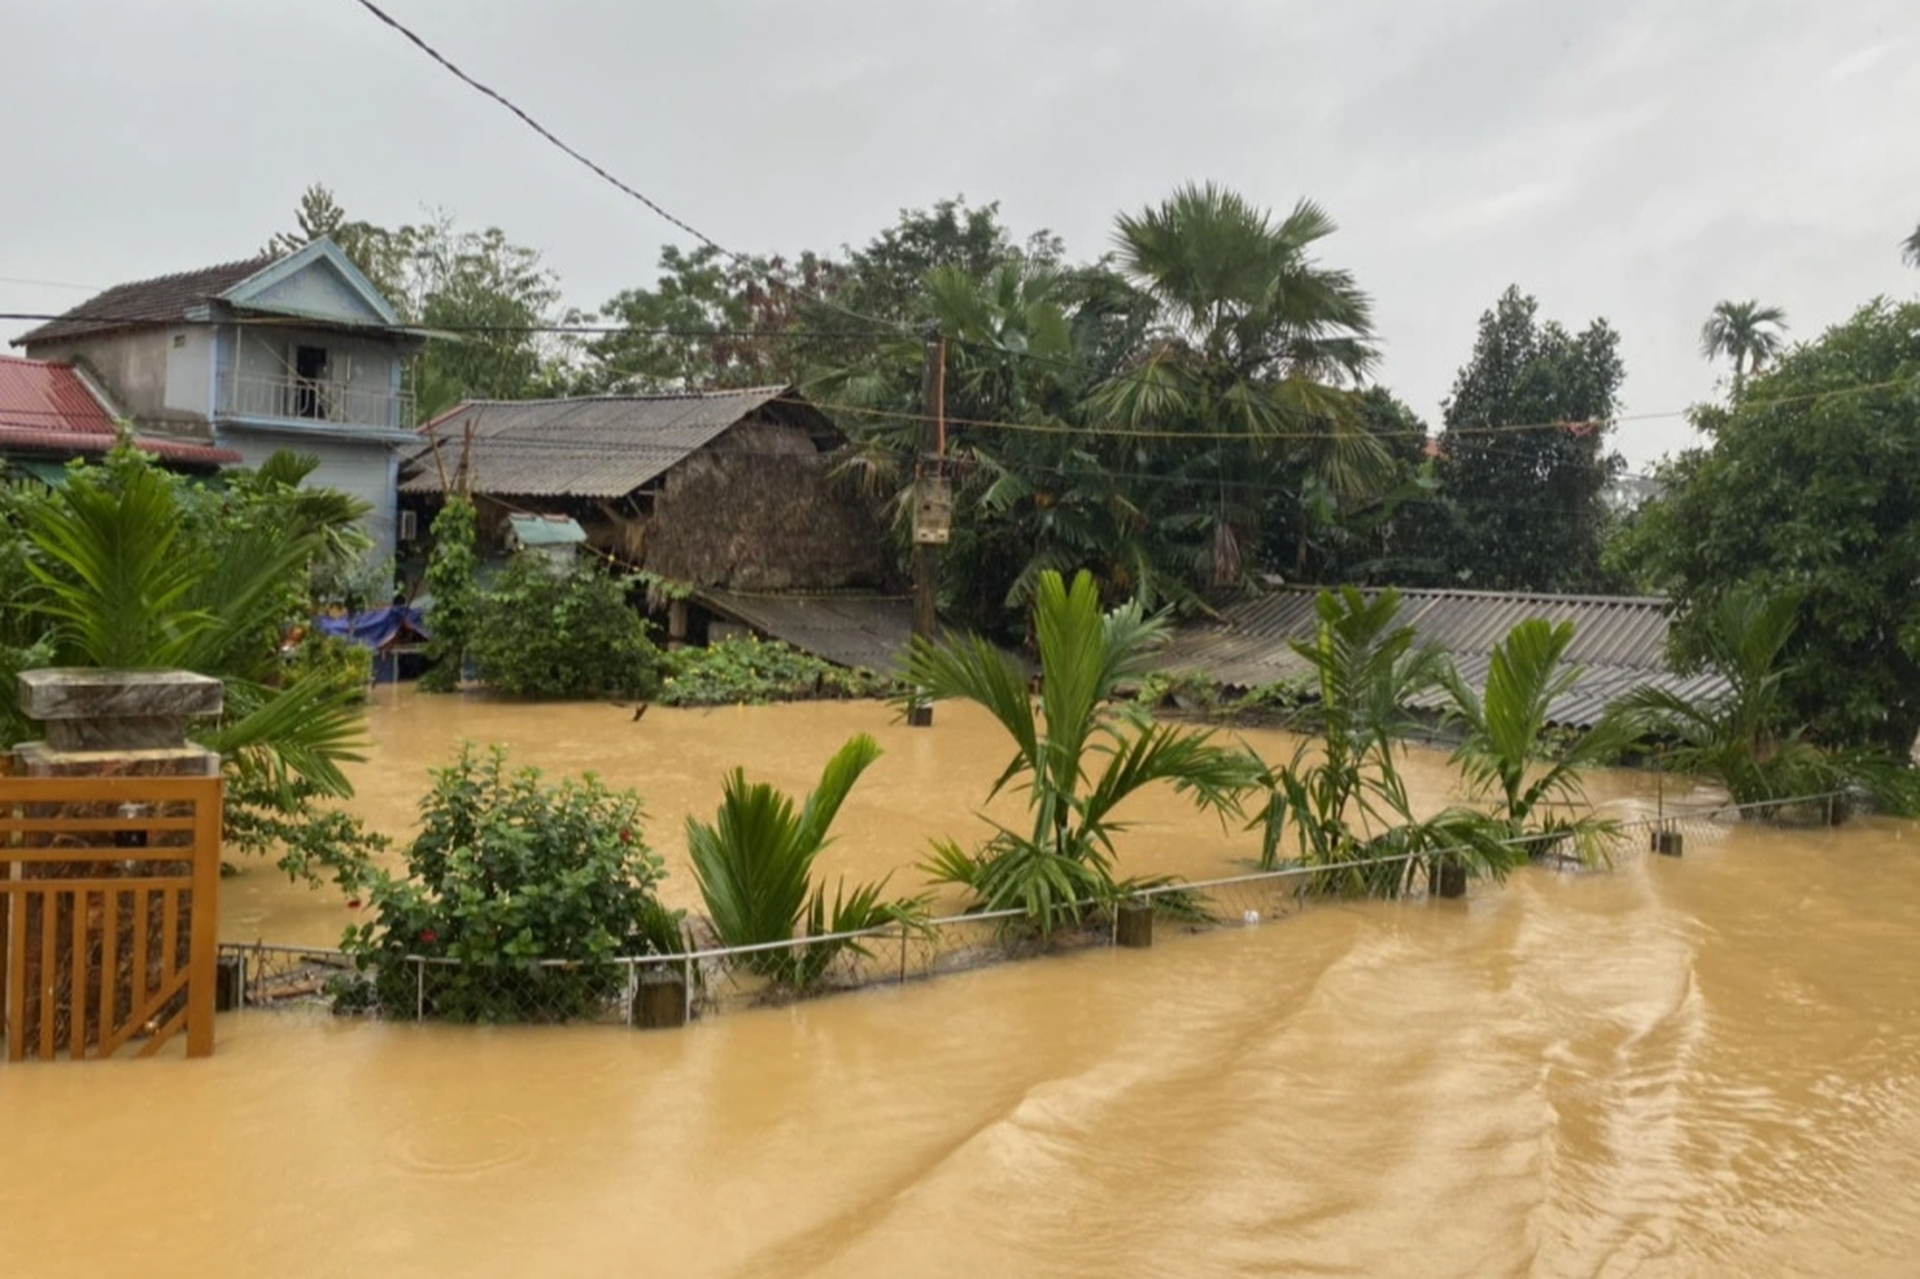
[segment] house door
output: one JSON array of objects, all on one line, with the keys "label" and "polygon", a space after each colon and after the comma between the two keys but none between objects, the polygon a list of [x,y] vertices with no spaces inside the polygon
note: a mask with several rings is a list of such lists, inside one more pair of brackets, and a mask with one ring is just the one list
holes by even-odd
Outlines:
[{"label": "house door", "polygon": [[329,360],[327,349],[318,346],[298,345],[294,351],[294,416],[306,418],[318,418],[323,416],[322,384],[327,376]]}]

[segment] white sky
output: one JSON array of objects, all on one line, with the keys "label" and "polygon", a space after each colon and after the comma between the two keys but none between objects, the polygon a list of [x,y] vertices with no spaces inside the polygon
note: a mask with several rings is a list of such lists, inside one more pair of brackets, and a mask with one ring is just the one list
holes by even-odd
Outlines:
[{"label": "white sky", "polygon": [[[1514,281],[1570,327],[1604,314],[1623,332],[1626,413],[1672,410],[1712,394],[1715,374],[1696,354],[1697,328],[1714,300],[1754,296],[1787,309],[1796,336],[1811,336],[1875,294],[1920,290],[1895,247],[1920,221],[1920,10],[1909,0],[1618,0],[1608,5],[1537,0],[966,0],[706,0],[676,4],[583,0],[391,0],[384,7],[579,148],[731,248],[762,253],[863,242],[904,207],[954,194],[999,201],[1016,233],[1051,227],[1081,259],[1105,250],[1114,213],[1147,205],[1184,180],[1214,178],[1280,210],[1308,194],[1341,222],[1323,257],[1353,270],[1374,297],[1387,356],[1380,377],[1433,423],[1480,315]],[[543,250],[573,304],[595,308],[622,287],[651,283],[669,228],[454,80],[350,0],[0,0],[0,102],[10,126],[1,154],[0,311],[63,310],[84,295],[15,278],[98,286],[244,256],[285,225],[304,185],[323,180],[355,217],[398,224],[436,205]],[[1623,424],[1616,443],[1636,466],[1688,441],[1688,427],[1669,420]]]}]

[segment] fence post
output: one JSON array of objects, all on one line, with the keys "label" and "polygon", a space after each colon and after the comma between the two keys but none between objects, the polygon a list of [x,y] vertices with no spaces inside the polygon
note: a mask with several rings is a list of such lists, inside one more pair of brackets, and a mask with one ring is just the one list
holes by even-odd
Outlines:
[{"label": "fence post", "polygon": [[624,1021],[630,1029],[634,1022],[634,1007],[638,994],[638,974],[637,961],[629,957],[625,962],[627,974],[624,989],[623,1003],[624,1009]]},{"label": "fence post", "polygon": [[903,985],[907,978],[908,954],[908,928],[903,922],[900,926],[901,939],[899,973],[899,983]]},{"label": "fence post", "polygon": [[685,1023],[691,1024],[693,1008],[693,962],[690,951],[683,959],[684,1017]]},{"label": "fence post", "polygon": [[412,961],[416,969],[416,1023],[424,1021],[424,977],[425,967],[424,960],[417,957]]}]

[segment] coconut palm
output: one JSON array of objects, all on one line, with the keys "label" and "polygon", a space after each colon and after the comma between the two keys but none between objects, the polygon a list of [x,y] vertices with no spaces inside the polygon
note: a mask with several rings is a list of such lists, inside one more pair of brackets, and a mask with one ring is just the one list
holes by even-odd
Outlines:
[{"label": "coconut palm", "polygon": [[[847,889],[843,880],[829,905],[823,886],[812,884],[812,864],[828,843],[831,824],[857,779],[882,753],[872,737],[862,734],[850,739],[826,764],[819,784],[796,812],[792,799],[767,783],[747,783],[743,770],[736,769],[725,781],[722,802],[712,825],[689,816],[686,827],[691,865],[716,934],[728,946],[748,946],[856,932],[890,922],[912,922],[920,912],[920,899],[882,900],[886,880]],[[837,955],[848,950],[866,954],[857,939],[840,939],[755,952],[745,957],[748,968],[803,988],[819,980]]]},{"label": "coconut palm", "polygon": [[1476,793],[1497,799],[1496,815],[1509,838],[1541,837],[1535,847],[1570,839],[1586,860],[1598,860],[1618,823],[1589,813],[1546,812],[1554,806],[1585,807],[1581,770],[1613,762],[1633,740],[1633,730],[1619,717],[1609,717],[1549,751],[1546,743],[1552,704],[1581,678],[1581,669],[1563,661],[1574,634],[1572,623],[1529,619],[1515,626],[1492,653],[1483,694],[1472,688],[1449,663],[1440,676],[1453,704],[1450,714],[1464,729],[1464,737],[1453,758]]},{"label": "coconut palm", "polygon": [[1700,332],[1701,354],[1710,361],[1724,356],[1733,362],[1732,391],[1736,400],[1743,391],[1746,373],[1758,370],[1784,347],[1786,326],[1784,309],[1772,306],[1762,306],[1755,300],[1740,302],[1723,300],[1715,305]]},{"label": "coconut palm", "polygon": [[1164,617],[1147,617],[1137,600],[1103,615],[1096,584],[1084,570],[1068,584],[1057,571],[1041,572],[1034,594],[1034,623],[1042,669],[1038,715],[1025,673],[1012,657],[976,635],[936,643],[917,636],[910,648],[903,679],[932,698],[964,698],[986,708],[1013,740],[1016,751],[993,785],[989,798],[1017,783],[1026,793],[1032,825],[1023,831],[999,824],[980,852],[970,854],[953,841],[939,841],[926,868],[937,881],[962,884],[971,890],[978,910],[1019,909],[1044,941],[1061,925],[1082,922],[1088,909],[1109,904],[1143,882],[1115,880],[1113,837],[1126,827],[1116,812],[1127,799],[1149,785],[1166,782],[1204,811],[1237,812],[1237,794],[1252,778],[1245,758],[1214,744],[1210,732],[1157,724],[1137,705],[1109,713],[1105,708],[1123,682],[1142,675],[1167,628]]},{"label": "coconut palm", "polygon": [[1400,621],[1400,596],[1391,589],[1369,598],[1353,587],[1321,592],[1316,602],[1318,623],[1313,641],[1290,644],[1310,670],[1309,701],[1295,717],[1294,727],[1319,735],[1317,741],[1303,741],[1287,766],[1260,765],[1260,781],[1267,791],[1267,802],[1248,828],[1262,831],[1261,867],[1279,866],[1282,844],[1293,843],[1297,864],[1317,870],[1310,882],[1316,890],[1395,894],[1405,889],[1418,868],[1440,853],[1458,856],[1471,870],[1499,877],[1525,856],[1500,840],[1500,832],[1480,813],[1456,806],[1418,820],[1395,757],[1401,740],[1418,727],[1407,707],[1441,680],[1444,658],[1437,650],[1418,645],[1414,628]]},{"label": "coconut palm", "polygon": [[1920,268],[1920,226],[1917,226],[1913,234],[1901,242],[1902,259],[1910,266]]},{"label": "coconut palm", "polygon": [[[1239,435],[1242,441],[1182,441],[1161,451],[1182,454],[1187,471],[1204,470],[1221,482],[1265,474],[1276,488],[1293,490],[1306,475],[1341,498],[1365,497],[1377,491],[1387,472],[1387,459],[1340,385],[1357,380],[1374,362],[1370,302],[1349,273],[1319,264],[1311,249],[1336,229],[1325,210],[1305,199],[1280,221],[1233,192],[1210,183],[1184,186],[1159,205],[1118,219],[1115,235],[1121,268],[1158,303],[1160,324],[1148,334],[1132,364],[1097,390],[1089,403],[1093,420],[1125,428]],[[1213,515],[1212,576],[1221,585],[1241,577],[1241,547],[1260,514],[1252,502],[1225,494],[1245,492],[1243,484],[1222,485]]]}]

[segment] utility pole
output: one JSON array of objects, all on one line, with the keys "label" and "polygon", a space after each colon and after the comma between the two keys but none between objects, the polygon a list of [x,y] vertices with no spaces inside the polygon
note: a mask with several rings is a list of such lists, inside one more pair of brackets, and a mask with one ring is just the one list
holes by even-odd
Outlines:
[{"label": "utility pole", "polygon": [[[915,471],[912,626],[912,634],[916,639],[935,640],[938,628],[936,594],[942,545],[947,541],[950,500],[945,493],[942,466],[945,445],[944,402],[945,339],[935,330],[926,338],[923,369],[923,400],[920,454]],[[908,725],[929,728],[934,720],[931,701],[917,699],[908,707]],[[939,489],[943,510],[932,511],[934,491]]]}]

